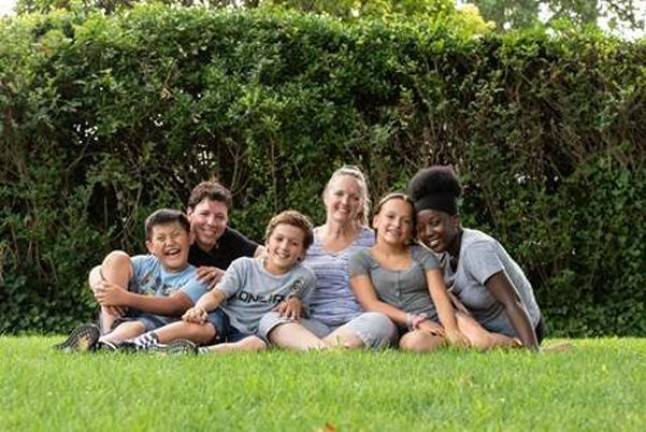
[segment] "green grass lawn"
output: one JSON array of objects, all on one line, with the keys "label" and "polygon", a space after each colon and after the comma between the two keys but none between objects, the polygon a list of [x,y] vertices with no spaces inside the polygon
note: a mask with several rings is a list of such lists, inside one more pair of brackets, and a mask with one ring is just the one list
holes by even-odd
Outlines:
[{"label": "green grass lawn", "polygon": [[0,337],[0,431],[47,430],[259,430],[299,431],[414,430],[628,430],[643,431],[646,426],[646,339],[572,340],[574,347],[570,352],[535,355],[524,352],[500,352],[482,353],[448,350],[429,355],[419,355],[396,352],[326,352],[294,353],[271,351],[259,354],[240,354],[224,356],[172,357],[102,353],[98,354],[66,354],[53,351],[50,346],[62,338],[30,337]]}]

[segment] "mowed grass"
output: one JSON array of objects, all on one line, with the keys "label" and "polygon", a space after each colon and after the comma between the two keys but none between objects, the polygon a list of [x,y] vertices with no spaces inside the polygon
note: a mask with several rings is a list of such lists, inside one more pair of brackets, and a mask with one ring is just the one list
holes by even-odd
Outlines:
[{"label": "mowed grass", "polygon": [[299,353],[273,351],[257,354],[237,354],[224,356],[176,357],[118,354],[62,354],[49,348],[61,337],[0,337],[0,431],[46,430],[149,430],[162,431],[189,430],[326,431],[389,430],[398,431],[421,430],[627,430],[644,431],[646,426],[646,339],[571,340],[574,347],[570,352],[535,355],[521,351],[483,353],[446,350],[425,356],[391,351],[377,353],[340,351]]}]

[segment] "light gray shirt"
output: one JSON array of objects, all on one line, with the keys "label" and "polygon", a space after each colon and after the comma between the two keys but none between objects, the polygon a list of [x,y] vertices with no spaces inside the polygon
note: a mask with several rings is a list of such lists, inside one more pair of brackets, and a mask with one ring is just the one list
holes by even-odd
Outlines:
[{"label": "light gray shirt", "polygon": [[229,318],[231,325],[243,333],[254,334],[258,331],[258,324],[263,315],[269,312],[279,303],[285,299],[291,294],[296,294],[306,305],[315,287],[315,277],[312,271],[303,266],[298,264],[285,274],[277,275],[270,273],[265,269],[261,258],[242,257],[232,262],[217,287],[225,294],[226,300],[220,306]]},{"label": "light gray shirt", "polygon": [[374,232],[364,225],[359,235],[351,245],[338,252],[329,252],[324,249],[317,234],[318,228],[316,229],[314,242],[308,250],[304,264],[316,274],[316,289],[312,296],[310,303],[310,317],[329,326],[339,326],[345,324],[363,312],[350,287],[348,263],[351,255],[362,249],[372,246],[374,242]]},{"label": "light gray shirt", "polygon": [[458,264],[455,272],[451,269],[449,253],[440,254],[440,261],[444,270],[444,280],[449,290],[454,293],[479,323],[488,330],[514,337],[518,337],[505,311],[503,304],[494,298],[485,285],[486,281],[493,275],[501,271],[505,273],[527,310],[531,322],[534,327],[538,324],[541,314],[535,298],[531,284],[520,267],[510,256],[498,241],[480,231],[465,228],[463,232]]},{"label": "light gray shirt", "polygon": [[362,250],[354,254],[350,260],[350,276],[368,275],[380,300],[408,313],[419,314],[423,313],[436,322],[438,318],[436,309],[430,295],[426,274],[429,270],[440,269],[440,264],[436,256],[422,246],[415,245],[410,248],[412,263],[408,269],[400,270],[390,270],[381,266],[375,259],[369,249]]}]

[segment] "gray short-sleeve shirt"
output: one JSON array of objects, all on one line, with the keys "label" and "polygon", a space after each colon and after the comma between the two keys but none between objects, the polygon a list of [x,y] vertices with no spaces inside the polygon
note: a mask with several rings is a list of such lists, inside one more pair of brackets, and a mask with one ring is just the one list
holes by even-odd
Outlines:
[{"label": "gray short-sleeve shirt", "polygon": [[351,277],[362,275],[369,275],[377,295],[380,300],[408,313],[420,314],[424,313],[432,320],[438,320],[436,308],[431,298],[427,282],[426,273],[430,270],[441,268],[436,256],[422,246],[414,245],[411,249],[412,264],[408,269],[400,270],[390,270],[381,266],[375,259],[369,249],[365,249],[356,253],[350,258],[349,268]]},{"label": "gray short-sleeve shirt", "polygon": [[260,319],[291,294],[296,294],[306,305],[315,287],[315,277],[312,271],[302,265],[298,264],[285,274],[275,275],[266,271],[260,258],[241,257],[232,263],[215,289],[221,290],[227,299],[220,306],[229,318],[232,325],[241,332],[251,334],[257,333]]},{"label": "gray short-sleeve shirt", "polygon": [[486,281],[493,275],[501,271],[505,273],[517,292],[522,302],[527,309],[532,326],[537,325],[541,315],[533,291],[531,284],[520,267],[511,257],[498,241],[480,231],[466,228],[463,231],[458,265],[455,271],[451,268],[449,253],[440,254],[440,261],[444,270],[444,278],[447,286],[473,315],[476,320],[488,330],[514,337],[518,336],[513,328],[502,304],[494,298],[485,285]]}]

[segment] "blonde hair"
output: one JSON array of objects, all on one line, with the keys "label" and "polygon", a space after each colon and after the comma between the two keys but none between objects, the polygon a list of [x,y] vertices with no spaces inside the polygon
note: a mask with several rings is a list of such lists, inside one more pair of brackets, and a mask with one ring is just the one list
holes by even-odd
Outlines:
[{"label": "blonde hair", "polygon": [[352,177],[356,181],[360,191],[360,199],[362,202],[362,208],[357,215],[357,221],[361,225],[369,225],[368,219],[370,214],[370,206],[371,204],[368,187],[365,176],[357,166],[353,165],[344,165],[333,173],[326,185],[323,192],[322,197],[324,200],[332,185],[336,180],[344,176]]}]

